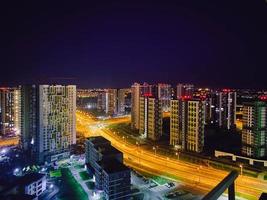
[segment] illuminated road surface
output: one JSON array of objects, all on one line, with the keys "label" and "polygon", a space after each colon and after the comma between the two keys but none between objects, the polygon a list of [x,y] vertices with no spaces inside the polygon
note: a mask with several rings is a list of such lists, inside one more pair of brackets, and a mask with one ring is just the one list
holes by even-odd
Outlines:
[{"label": "illuminated road surface", "polygon": [[19,142],[19,137],[13,137],[15,138],[1,139],[0,140],[0,147],[13,145],[17,145]]},{"label": "illuminated road surface", "polygon": [[[139,146],[127,143],[126,139],[119,136],[105,128],[90,128],[90,124],[95,124],[95,121],[88,115],[78,111],[76,115],[77,117],[77,131],[83,133],[85,137],[101,135],[111,141],[112,145],[124,153],[124,162],[132,168],[140,169],[154,175],[161,175],[173,178],[173,179],[180,180],[189,188],[193,191],[201,191],[205,194],[217,185],[229,172],[205,166],[200,166],[196,164],[186,162],[160,155],[156,155],[153,151],[146,150]],[[237,178],[236,183],[236,191],[240,196],[252,199],[258,199],[262,192],[267,192],[267,181],[245,176],[244,175]],[[113,120],[109,120],[109,123],[113,123]]]}]

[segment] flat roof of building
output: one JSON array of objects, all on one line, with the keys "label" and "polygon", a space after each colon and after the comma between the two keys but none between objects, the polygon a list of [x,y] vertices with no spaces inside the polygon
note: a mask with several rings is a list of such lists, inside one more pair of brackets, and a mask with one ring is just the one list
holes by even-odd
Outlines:
[{"label": "flat roof of building", "polygon": [[130,170],[129,168],[122,163],[116,160],[116,159],[112,159],[107,161],[102,161],[98,162],[101,167],[102,167],[103,171],[104,171],[108,174],[111,174],[124,171]]},{"label": "flat roof of building", "polygon": [[121,153],[122,155],[122,152],[110,145],[105,145],[107,146],[103,146],[99,147],[98,151],[99,150],[103,155],[112,155]]},{"label": "flat roof of building", "polygon": [[31,174],[26,174],[26,175],[20,178],[19,177],[18,184],[23,185],[27,185],[37,181],[41,179],[45,176],[44,174],[36,173],[29,173]]},{"label": "flat roof of building", "polygon": [[[21,194],[16,194],[14,195],[9,195],[3,196],[3,199],[8,200],[32,200],[37,199],[35,195]],[[0,197],[1,199],[1,195]]]},{"label": "flat roof of building", "polygon": [[90,137],[86,139],[89,140],[92,144],[93,142],[93,144],[95,147],[101,145],[106,144],[110,144],[110,141],[101,136],[98,136],[94,137]]}]

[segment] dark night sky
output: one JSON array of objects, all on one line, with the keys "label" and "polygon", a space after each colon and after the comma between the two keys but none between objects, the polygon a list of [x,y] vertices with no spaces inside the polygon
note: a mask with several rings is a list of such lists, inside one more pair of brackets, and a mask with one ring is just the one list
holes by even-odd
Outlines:
[{"label": "dark night sky", "polygon": [[1,68],[0,77],[0,85],[10,85],[36,82],[41,83],[73,83],[83,87],[126,87],[135,81],[156,83],[163,82],[174,84],[178,82],[191,82],[201,86],[250,88],[254,87],[267,89],[267,3],[263,0],[201,1],[180,1],[145,2],[140,3],[127,1],[102,3],[98,0],[91,4],[73,3],[50,3],[43,4],[37,3],[16,3],[12,1],[13,5],[1,5],[1,26],[0,37],[1,51],[0,64]]}]

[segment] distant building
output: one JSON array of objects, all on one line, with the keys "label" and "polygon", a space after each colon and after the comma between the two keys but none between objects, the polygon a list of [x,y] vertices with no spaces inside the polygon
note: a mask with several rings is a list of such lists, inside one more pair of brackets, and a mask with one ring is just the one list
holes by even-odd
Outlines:
[{"label": "distant building", "polygon": [[209,122],[218,126],[223,128],[230,129],[235,127],[236,123],[236,92],[229,90],[224,89],[226,90],[224,90],[220,92],[216,91],[212,93],[209,99],[210,111],[210,120]]},{"label": "distant building", "polygon": [[107,101],[108,97],[108,96],[106,91],[101,91],[103,92],[99,92],[97,96],[97,109],[98,111],[102,111],[106,112],[108,105],[107,106],[108,100]]},{"label": "distant building", "polygon": [[98,93],[99,93],[99,89],[77,89],[77,98],[84,98],[93,97],[97,97]]},{"label": "distant building", "polygon": [[158,84],[157,87],[158,91],[157,92],[158,99],[161,100],[162,105],[162,109],[165,113],[166,112],[170,111],[170,102],[172,95],[171,85],[167,84]]},{"label": "distant building", "polygon": [[96,188],[104,191],[105,199],[125,199],[130,193],[131,178],[130,175],[130,169],[123,164],[123,154],[119,151],[113,147],[112,147],[110,142],[104,138],[100,136],[96,137],[91,137],[87,139],[85,143],[86,147],[86,162],[88,170],[94,174],[96,182]]},{"label": "distant building", "polygon": [[97,102],[99,91],[100,90],[92,89],[77,89],[77,96],[76,101],[77,107],[81,108],[82,109],[97,109]]},{"label": "distant building", "polygon": [[162,105],[161,100],[152,97],[146,96],[142,96],[144,97],[140,97],[140,101],[139,110],[140,108],[139,115],[139,131],[140,135],[142,135],[146,138],[153,140],[158,140],[162,135]]},{"label": "distant building", "polygon": [[118,104],[117,93],[117,89],[105,89],[104,91],[100,92],[99,91],[97,103],[97,108],[99,111],[103,111],[106,114],[110,116],[113,116],[117,114],[118,112]]},{"label": "distant building", "polygon": [[185,96],[193,97],[194,91],[194,85],[192,84],[184,84],[181,83],[177,84],[177,90],[176,95],[177,99],[178,99]]},{"label": "distant building", "polygon": [[131,117],[131,126],[134,130],[135,129],[139,130],[139,125],[140,125],[139,121],[140,113],[139,115],[140,109],[140,97],[145,96],[143,95],[152,96],[153,92],[153,86],[146,83],[142,84],[136,83],[134,83],[131,88],[132,90],[132,96],[131,101],[132,99]]},{"label": "distant building", "polygon": [[242,138],[242,154],[246,155],[246,156],[258,158],[266,157],[267,155],[267,103],[263,101],[254,101],[252,102],[248,102],[243,104],[243,116],[242,123],[243,121]]},{"label": "distant building", "polygon": [[118,107],[117,102],[118,104],[117,95],[117,89],[108,89],[107,92],[107,102],[108,100],[107,105],[106,112],[109,116],[113,116],[117,114],[118,110],[117,109]]},{"label": "distant building", "polygon": [[129,104],[129,102],[127,102],[128,95],[131,93],[131,89],[125,88],[127,89],[119,89],[118,92],[118,114],[121,115],[125,115],[127,112],[127,107],[131,106]]},{"label": "distant building", "polygon": [[170,144],[180,149],[189,151],[198,152],[202,152],[204,145],[204,136],[205,114],[205,101],[200,100],[196,100],[188,98],[181,98],[177,100],[171,100],[171,106],[170,129]]},{"label": "distant building", "polygon": [[76,119],[75,115],[76,109],[76,86],[70,85],[66,86],[56,85],[29,85],[25,86],[22,86],[21,92],[22,118],[22,124],[21,128],[22,134],[22,138],[21,143],[23,150],[30,152],[34,159],[40,163],[42,163],[46,161],[51,162],[55,161],[64,157],[68,157],[70,153],[70,149],[71,145],[76,143]]},{"label": "distant building", "polygon": [[21,110],[20,99],[21,101],[20,92],[20,88],[0,88],[0,135],[5,136],[11,135],[10,136],[20,135],[21,114]]}]

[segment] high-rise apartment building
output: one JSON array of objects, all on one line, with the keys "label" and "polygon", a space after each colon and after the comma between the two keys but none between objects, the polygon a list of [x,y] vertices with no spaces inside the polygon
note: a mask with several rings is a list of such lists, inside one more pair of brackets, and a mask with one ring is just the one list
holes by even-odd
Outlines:
[{"label": "high-rise apartment building", "polygon": [[30,152],[32,156],[37,155],[37,146],[39,145],[33,145],[37,142],[36,138],[38,137],[38,104],[39,106],[38,99],[38,86],[34,85],[23,85],[21,88],[21,144],[22,148],[24,151],[28,151]]},{"label": "high-rise apartment building", "polygon": [[116,115],[118,111],[118,102],[117,93],[117,89],[106,89],[103,91],[99,92],[97,100],[97,109],[100,111],[104,111],[105,113],[106,114],[110,116]]},{"label": "high-rise apartment building", "polygon": [[132,100],[131,117],[131,124],[132,128],[137,129],[139,129],[139,121],[140,113],[139,115],[140,109],[140,97],[145,96],[143,95],[149,96],[153,96],[153,89],[152,85],[150,85],[146,83],[142,84],[136,83],[134,83],[131,88],[132,92]]},{"label": "high-rise apartment building", "polygon": [[98,93],[97,96],[97,110],[100,111],[104,111],[106,114],[106,112],[108,105],[108,96],[107,91],[102,91]]},{"label": "high-rise apartment building", "polygon": [[229,90],[225,90],[221,91],[214,91],[208,99],[210,100],[208,101],[210,108],[209,112],[210,111],[209,115],[210,119],[209,123],[214,124],[220,127],[228,129],[235,127],[236,121],[236,92]]},{"label": "high-rise apartment building", "polygon": [[20,98],[20,88],[0,88],[0,135],[5,136],[9,135],[13,136],[21,134],[20,133],[21,113]]},{"label": "high-rise apartment building", "polygon": [[118,107],[117,102],[118,104],[117,95],[117,89],[108,89],[107,92],[107,108],[106,113],[111,116],[116,115],[117,113],[117,109]]},{"label": "high-rise apartment building", "polygon": [[194,85],[190,84],[184,84],[181,83],[177,84],[177,90],[176,94],[177,98],[178,99],[185,96],[193,97],[194,91]]},{"label": "high-rise apartment building", "polygon": [[200,100],[196,100],[188,98],[181,98],[177,100],[171,100],[171,106],[170,129],[170,144],[180,149],[189,151],[198,152],[202,152],[204,145],[204,136],[205,114],[205,101]]},{"label": "high-rise apartment building", "polygon": [[170,111],[170,101],[172,96],[171,85],[167,84],[158,84],[157,87],[157,91],[158,89],[157,93],[158,99],[161,100],[162,104],[162,107],[163,111],[167,112]]},{"label": "high-rise apartment building", "polygon": [[142,135],[146,138],[153,140],[158,140],[162,135],[162,105],[161,100],[152,97],[146,96],[142,96],[144,97],[140,97],[139,114],[139,131],[140,135]]},{"label": "high-rise apartment building", "polygon": [[126,101],[129,99],[127,99],[129,94],[131,93],[131,89],[126,88],[124,89],[119,89],[118,92],[118,114],[123,115],[127,113],[127,107],[129,107],[129,105],[126,105],[130,103]]},{"label": "high-rise apartment building", "polygon": [[267,103],[262,101],[255,101],[253,102],[248,102],[243,104],[243,116],[242,123],[243,121],[242,138],[242,154],[246,155],[246,156],[258,158],[266,157],[267,155]]},{"label": "high-rise apartment building", "polygon": [[71,145],[76,143],[76,119],[75,115],[76,109],[76,86],[70,85],[66,86],[56,85],[28,85],[26,86],[22,86],[21,93],[21,105],[22,109],[21,116],[22,121],[21,126],[22,137],[21,142],[22,147],[25,151],[29,151],[33,157],[37,162],[42,163],[45,161],[52,162],[64,157],[68,157],[70,153],[70,149]]}]

